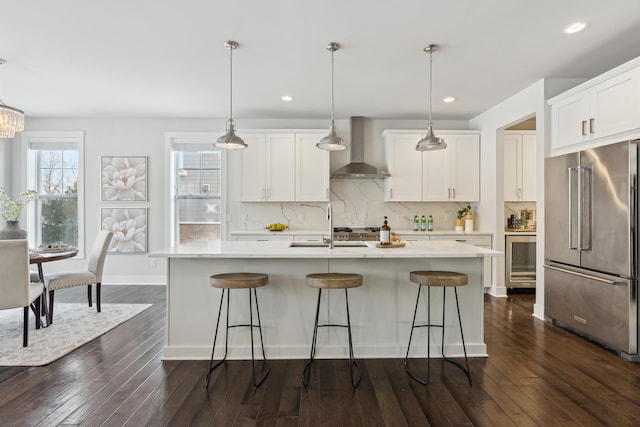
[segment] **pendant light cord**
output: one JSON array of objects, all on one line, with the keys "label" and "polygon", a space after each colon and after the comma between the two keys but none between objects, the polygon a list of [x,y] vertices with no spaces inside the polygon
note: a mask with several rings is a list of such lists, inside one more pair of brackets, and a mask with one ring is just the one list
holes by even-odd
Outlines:
[{"label": "pendant light cord", "polygon": [[429,53],[430,57],[429,66],[429,125],[432,125],[432,61],[433,49],[431,49]]},{"label": "pendant light cord", "polygon": [[233,122],[233,52],[234,48],[231,46],[229,47],[230,57],[230,121]]},{"label": "pendant light cord", "polygon": [[335,50],[331,50],[331,122],[333,126],[334,124],[334,56]]}]

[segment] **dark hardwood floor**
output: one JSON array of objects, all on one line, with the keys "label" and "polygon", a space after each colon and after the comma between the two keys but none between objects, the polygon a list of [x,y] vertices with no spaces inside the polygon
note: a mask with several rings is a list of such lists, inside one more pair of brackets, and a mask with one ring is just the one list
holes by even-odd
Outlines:
[{"label": "dark hardwood floor", "polygon": [[[425,387],[407,377],[401,359],[360,359],[363,374],[361,384],[355,392],[350,388],[347,363],[343,360],[319,360],[313,364],[310,386],[306,390],[301,383],[302,360],[273,360],[270,377],[256,390],[250,380],[250,362],[232,361],[214,372],[209,392],[204,389],[203,383],[208,361],[160,361],[165,338],[165,295],[163,286],[104,286],[103,302],[153,302],[153,307],[113,330],[48,366],[35,368],[0,368],[0,426],[66,426],[75,425],[98,426],[188,426],[277,426],[394,426],[398,425],[553,426],[640,425],[640,364],[629,363],[600,347],[531,316],[534,295],[513,295],[505,299],[485,297],[485,331],[490,357],[471,359],[472,387],[460,370],[439,360],[432,363],[432,382]],[[85,301],[84,287],[57,292],[56,301]]]}]

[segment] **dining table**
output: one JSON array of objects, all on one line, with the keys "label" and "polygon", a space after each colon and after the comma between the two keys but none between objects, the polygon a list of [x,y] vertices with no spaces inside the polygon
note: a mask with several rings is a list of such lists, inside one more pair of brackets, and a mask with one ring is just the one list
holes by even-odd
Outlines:
[{"label": "dining table", "polygon": [[[77,248],[67,247],[63,247],[61,248],[41,248],[30,250],[29,256],[30,260],[30,264],[36,264],[37,266],[39,279],[41,283],[45,284],[43,269],[42,264],[44,263],[63,260],[75,257],[78,253]],[[44,287],[41,302],[41,308],[40,313],[44,318],[44,322],[40,319],[39,325],[43,327],[49,327],[48,316],[47,291]]]}]

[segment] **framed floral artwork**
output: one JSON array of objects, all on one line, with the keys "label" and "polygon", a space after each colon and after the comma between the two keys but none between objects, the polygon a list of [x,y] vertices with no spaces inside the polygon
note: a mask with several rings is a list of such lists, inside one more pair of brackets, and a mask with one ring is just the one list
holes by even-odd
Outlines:
[{"label": "framed floral artwork", "polygon": [[126,156],[103,156],[101,159],[101,201],[147,201],[147,157],[143,156],[136,157]]},{"label": "framed floral artwork", "polygon": [[147,253],[147,208],[124,208],[101,208],[101,230],[113,231],[113,236],[108,249],[109,253]]}]

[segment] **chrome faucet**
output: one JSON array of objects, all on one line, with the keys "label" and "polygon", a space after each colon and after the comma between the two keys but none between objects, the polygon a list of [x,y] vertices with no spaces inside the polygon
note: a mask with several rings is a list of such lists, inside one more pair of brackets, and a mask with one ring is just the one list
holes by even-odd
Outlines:
[{"label": "chrome faucet", "polygon": [[331,203],[329,202],[327,206],[327,217],[329,229],[329,237],[327,238],[323,238],[323,242],[329,244],[328,248],[333,249],[334,247],[333,227],[333,223],[332,210]]}]

